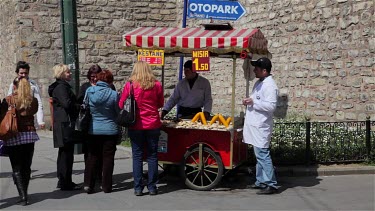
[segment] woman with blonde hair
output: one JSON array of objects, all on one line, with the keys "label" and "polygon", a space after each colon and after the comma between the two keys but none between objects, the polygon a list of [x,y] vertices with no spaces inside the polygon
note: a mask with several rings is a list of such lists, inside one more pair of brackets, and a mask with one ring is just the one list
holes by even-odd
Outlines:
[{"label": "woman with blonde hair", "polygon": [[71,88],[72,88],[68,83],[71,79],[72,74],[68,66],[64,64],[59,64],[53,67],[54,75],[56,81],[50,85],[48,91],[49,95],[53,100],[53,139],[55,148],[59,148],[57,160],[57,172],[58,182],[57,187],[64,191],[65,190],[79,190],[81,187],[72,182],[72,172],[74,157],[74,149],[73,134],[75,123],[79,110],[79,105],[76,101],[76,97]]},{"label": "woman with blonde hair", "polygon": [[15,107],[16,111],[18,131],[17,135],[3,142],[9,155],[13,173],[12,175],[18,191],[20,199],[17,203],[20,203],[24,206],[29,204],[27,192],[31,173],[31,167],[34,151],[35,142],[39,140],[34,124],[34,114],[36,114],[38,110],[38,100],[32,96],[31,87],[29,81],[24,77],[16,77],[13,82],[13,88],[14,92],[3,100],[1,107],[1,114],[5,113],[9,106],[14,106],[8,104],[15,102]]},{"label": "woman with blonde hair", "polygon": [[124,102],[130,93],[130,89],[133,89],[136,102],[138,106],[136,113],[136,124],[128,129],[128,133],[131,141],[133,161],[134,193],[137,196],[143,196],[143,191],[142,179],[143,167],[142,161],[145,144],[147,148],[148,178],[147,187],[150,195],[157,195],[157,189],[156,185],[158,178],[158,167],[157,150],[161,125],[158,109],[163,107],[164,103],[164,97],[161,83],[156,79],[149,65],[146,62],[140,61],[134,65],[133,71],[128,82],[125,84],[119,103],[121,110],[124,106]]}]

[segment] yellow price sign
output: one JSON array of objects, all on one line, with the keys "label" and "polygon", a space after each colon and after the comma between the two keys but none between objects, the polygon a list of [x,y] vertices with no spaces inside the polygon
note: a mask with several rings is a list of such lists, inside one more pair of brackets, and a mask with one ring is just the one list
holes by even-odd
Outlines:
[{"label": "yellow price sign", "polygon": [[143,49],[139,49],[138,52],[138,61],[144,61],[151,65],[164,65],[164,50],[153,50]]},{"label": "yellow price sign", "polygon": [[192,71],[195,72],[204,71],[208,71],[210,70],[210,66],[209,51],[203,50],[198,50],[196,51],[192,51],[192,58],[193,66]]}]

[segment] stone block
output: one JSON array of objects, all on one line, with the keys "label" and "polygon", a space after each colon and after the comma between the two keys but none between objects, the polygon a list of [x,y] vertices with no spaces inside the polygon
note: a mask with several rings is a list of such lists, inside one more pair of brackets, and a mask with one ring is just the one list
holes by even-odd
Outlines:
[{"label": "stone block", "polygon": [[159,14],[149,14],[148,17],[150,20],[154,20],[159,21],[163,20],[163,16]]},{"label": "stone block", "polygon": [[355,106],[351,103],[344,103],[340,106],[345,109],[350,109],[354,107]]},{"label": "stone block", "polygon": [[96,0],[82,0],[78,3],[80,4],[85,5],[93,5],[94,4]]},{"label": "stone block", "polygon": [[347,113],[345,113],[345,119],[348,120],[356,120],[357,119],[357,115],[355,113],[349,112]]},{"label": "stone block", "polygon": [[78,36],[79,41],[80,39],[84,39],[88,37],[88,34],[85,32],[80,32],[79,31]]},{"label": "stone block", "polygon": [[90,41],[81,41],[83,42],[78,42],[78,48],[81,49],[91,49],[94,45],[94,43]]},{"label": "stone block", "polygon": [[370,112],[375,112],[375,104],[374,104],[368,103],[370,104],[366,104],[365,107],[365,111]]},{"label": "stone block", "polygon": [[96,5],[102,6],[106,6],[108,4],[108,0],[96,0]]},{"label": "stone block", "polygon": [[339,70],[338,72],[338,76],[343,77],[345,77],[347,75],[346,70]]},{"label": "stone block", "polygon": [[24,27],[29,27],[33,26],[33,20],[31,19],[18,19],[17,22],[18,24],[23,26]]},{"label": "stone block", "polygon": [[317,116],[322,116],[326,115],[326,111],[324,110],[314,110],[314,114]]},{"label": "stone block", "polygon": [[371,84],[375,84],[375,76],[371,76],[373,77],[364,77],[363,80],[366,85]]},{"label": "stone block", "polygon": [[342,111],[336,111],[336,119],[340,120],[344,120],[345,118],[345,113]]},{"label": "stone block", "polygon": [[364,2],[360,2],[353,4],[353,12],[357,12],[362,10],[367,9],[371,7],[373,7],[374,2],[372,1],[366,1]]},{"label": "stone block", "polygon": [[98,41],[100,42],[95,42],[95,48],[100,49],[113,49],[114,47],[114,43],[110,42],[104,42]]},{"label": "stone block", "polygon": [[325,79],[319,78],[315,78],[311,80],[311,85],[316,86],[322,86],[328,83],[327,82]]},{"label": "stone block", "polygon": [[90,63],[98,63],[102,61],[102,58],[101,57],[93,56],[87,56],[86,59],[87,57],[87,62]]}]

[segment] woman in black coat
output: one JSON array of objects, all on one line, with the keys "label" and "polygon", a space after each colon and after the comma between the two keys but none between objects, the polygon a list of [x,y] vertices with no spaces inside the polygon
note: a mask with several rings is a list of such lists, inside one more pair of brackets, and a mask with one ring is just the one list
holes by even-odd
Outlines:
[{"label": "woman in black coat", "polygon": [[50,85],[48,91],[49,95],[53,100],[53,133],[54,147],[59,148],[57,162],[57,176],[59,180],[57,187],[63,190],[76,190],[81,189],[81,187],[72,182],[72,170],[74,158],[74,149],[73,134],[75,126],[75,121],[78,115],[79,109],[79,105],[76,101],[76,96],[72,91],[68,81],[70,81],[72,73],[70,71],[67,65],[60,64],[53,67],[54,75],[56,81]]}]

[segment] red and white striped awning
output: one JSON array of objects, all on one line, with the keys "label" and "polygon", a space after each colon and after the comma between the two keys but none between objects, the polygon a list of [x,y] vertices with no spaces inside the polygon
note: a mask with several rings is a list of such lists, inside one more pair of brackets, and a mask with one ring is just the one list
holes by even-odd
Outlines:
[{"label": "red and white striped awning", "polygon": [[145,27],[140,27],[123,35],[123,45],[125,50],[152,49],[161,49],[165,50],[165,53],[172,53],[176,52],[189,53],[193,50],[200,50],[204,49],[214,53],[221,54],[232,53],[230,52],[241,53],[244,49],[248,52],[262,54],[268,54],[267,41],[262,33],[259,29],[245,29],[221,30],[205,30],[202,28],[187,28]]}]

